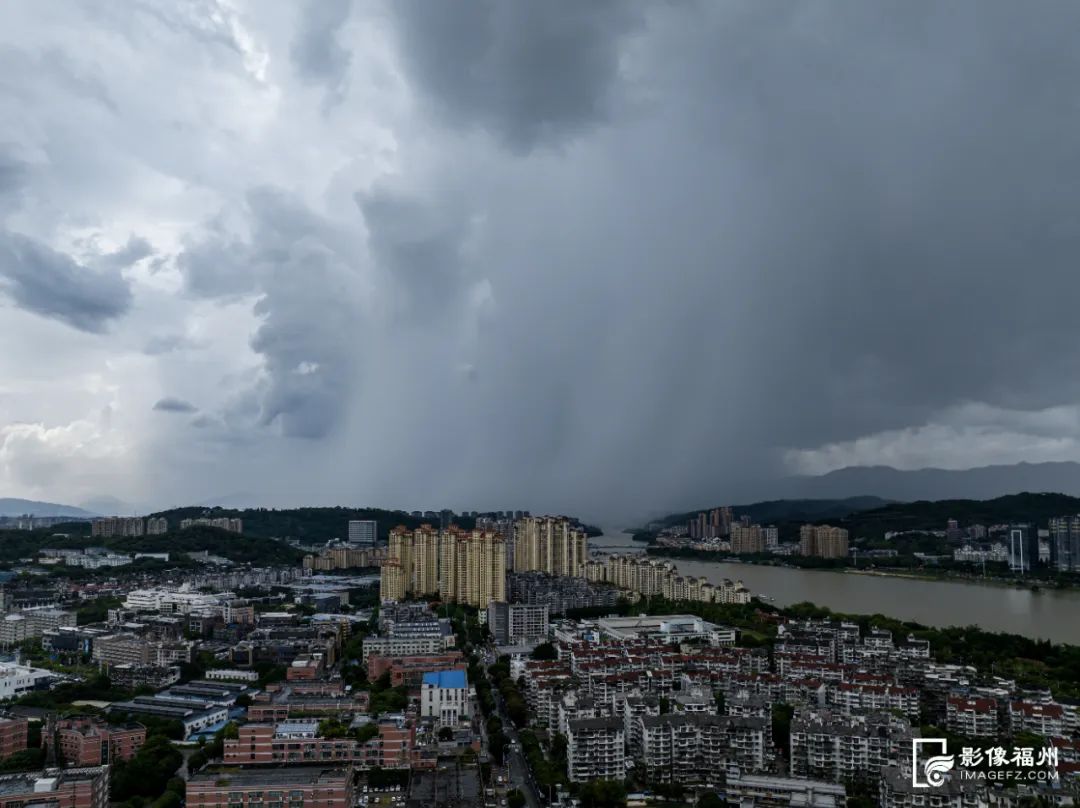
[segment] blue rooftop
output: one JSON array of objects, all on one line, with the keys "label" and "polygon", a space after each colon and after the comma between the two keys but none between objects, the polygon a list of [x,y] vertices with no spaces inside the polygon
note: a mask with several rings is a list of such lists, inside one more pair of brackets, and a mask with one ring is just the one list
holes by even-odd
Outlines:
[{"label": "blue rooftop", "polygon": [[467,687],[466,674],[464,670],[448,670],[450,671],[432,672],[423,673],[422,684],[448,689],[453,688],[463,689]]}]

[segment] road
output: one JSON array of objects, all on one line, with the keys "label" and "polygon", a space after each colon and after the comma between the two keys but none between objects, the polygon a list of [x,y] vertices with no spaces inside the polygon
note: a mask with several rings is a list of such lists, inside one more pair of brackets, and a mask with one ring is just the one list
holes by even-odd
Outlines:
[{"label": "road", "polygon": [[[520,750],[519,734],[507,715],[502,696],[492,682],[492,693],[494,700],[496,713],[502,721],[504,732],[515,749],[508,747],[506,751],[506,759],[509,765],[509,784],[520,790],[525,797],[528,808],[542,808],[549,803],[541,798],[540,791],[524,756]],[[491,681],[486,669],[495,662],[495,655],[488,649],[483,649],[484,675]]]}]

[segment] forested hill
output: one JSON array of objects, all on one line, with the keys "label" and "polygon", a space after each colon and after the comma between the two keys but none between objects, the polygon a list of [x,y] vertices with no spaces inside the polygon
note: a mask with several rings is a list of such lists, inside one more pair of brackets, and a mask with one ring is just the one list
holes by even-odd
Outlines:
[{"label": "forested hill", "polygon": [[[411,528],[433,522],[431,518],[415,518],[406,512],[373,508],[313,507],[286,509],[249,508],[241,509],[194,507],[183,507],[159,512],[151,515],[165,517],[171,527],[177,527],[184,518],[240,518],[243,522],[243,533],[247,536],[299,540],[306,543],[321,543],[335,538],[347,539],[349,520],[373,520],[377,523],[380,540],[385,541],[390,530],[397,525],[404,525]],[[474,520],[460,516],[455,518],[455,524],[468,528],[474,527]]]},{"label": "forested hill", "polygon": [[166,552],[174,554],[208,551],[236,562],[266,565],[299,563],[304,553],[282,542],[263,537],[240,535],[212,527],[197,526],[181,531],[174,527],[167,534],[133,537],[90,537],[87,522],[78,522],[35,530],[0,530],[0,562],[9,562],[32,557],[44,548],[71,549],[91,547],[103,547],[119,553]]},{"label": "forested hill", "polygon": [[[151,515],[166,517],[171,528],[177,528],[184,518],[239,518],[243,520],[243,534],[249,536],[284,539],[297,539],[305,543],[321,543],[334,538],[346,539],[349,520],[373,520],[377,523],[380,542],[385,542],[391,529],[399,525],[415,528],[423,524],[432,524],[437,527],[439,523],[438,517],[414,517],[409,512],[374,508],[312,507],[288,509],[247,508],[243,509],[185,507],[159,512]],[[453,517],[453,523],[464,529],[474,529],[476,519],[458,514]],[[599,529],[588,525],[581,525],[591,536],[600,535]]]},{"label": "forested hill", "polygon": [[[976,524],[988,525],[1022,522],[1034,523],[1045,528],[1049,518],[1080,513],[1080,498],[1058,493],[1019,493],[986,500],[963,499],[905,502],[889,502],[873,497],[859,497],[837,500],[779,500],[733,507],[735,517],[746,515],[755,523],[779,525],[783,539],[790,539],[802,523],[832,523],[848,528],[853,537],[881,538],[888,531],[943,531],[949,519],[956,519],[961,527]],[[670,515],[654,522],[654,526],[671,526],[685,523],[701,511]]]},{"label": "forested hill", "polygon": [[[733,514],[736,519],[746,515],[753,523],[770,524],[789,522],[808,522],[832,519],[837,520],[855,512],[878,508],[890,502],[875,496],[860,496],[841,499],[786,499],[765,501],[744,505],[733,506]],[[682,513],[672,514],[655,521],[654,525],[668,527],[687,522],[701,512],[707,512],[715,506]]]},{"label": "forested hill", "polygon": [[988,525],[1021,522],[1035,523],[1038,527],[1045,527],[1050,518],[1080,513],[1080,498],[1056,493],[1020,493],[987,500],[960,499],[903,503],[893,503],[882,507],[851,514],[839,522],[850,530],[853,536],[876,538],[889,531],[919,531],[944,530],[948,519],[956,519],[961,527],[976,524]]}]

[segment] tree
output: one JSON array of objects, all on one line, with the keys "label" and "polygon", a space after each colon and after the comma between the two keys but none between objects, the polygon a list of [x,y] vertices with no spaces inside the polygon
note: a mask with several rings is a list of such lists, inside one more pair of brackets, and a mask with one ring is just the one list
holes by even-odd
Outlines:
[{"label": "tree", "polygon": [[524,795],[520,790],[515,788],[507,792],[506,796],[508,808],[524,808],[526,803],[526,799]]},{"label": "tree", "polygon": [[443,727],[439,728],[438,735],[438,740],[445,742],[453,740],[454,735],[453,730],[449,727]]},{"label": "tree", "polygon": [[[131,760],[114,762],[110,776],[112,801],[122,801],[135,796],[154,797],[161,795],[170,780],[181,764],[183,759],[181,754],[164,736],[156,735],[149,738]],[[193,758],[202,753],[196,752]]]},{"label": "tree", "polygon": [[623,782],[612,780],[595,780],[587,783],[581,790],[580,797],[582,808],[620,808],[626,804],[626,791]]},{"label": "tree", "polygon": [[558,654],[557,649],[553,643],[549,642],[545,642],[538,645],[532,652],[530,656],[532,660],[547,661],[558,659]]},{"label": "tree", "polygon": [[367,742],[379,736],[379,730],[377,724],[370,722],[358,728],[354,734],[357,741],[362,744]]},{"label": "tree", "polygon": [[789,705],[781,703],[773,705],[772,712],[772,735],[775,746],[783,751],[784,755],[788,756],[790,752],[790,732],[791,722],[794,712],[793,708]]},{"label": "tree", "polygon": [[724,808],[728,804],[715,793],[710,792],[703,795],[699,798],[697,804],[699,808]]}]

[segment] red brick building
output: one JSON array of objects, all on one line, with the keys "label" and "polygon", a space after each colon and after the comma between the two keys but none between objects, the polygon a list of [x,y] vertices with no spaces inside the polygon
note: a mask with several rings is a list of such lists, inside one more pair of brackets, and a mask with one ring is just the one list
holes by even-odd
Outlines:
[{"label": "red brick building", "polygon": [[336,764],[351,763],[365,767],[402,768],[409,765],[415,741],[415,729],[411,723],[389,720],[378,722],[379,735],[363,744],[353,738],[327,738],[318,736],[318,721],[290,721],[277,724],[247,724],[239,728],[239,738],[224,740],[224,762],[228,765],[268,765],[330,763]]},{"label": "red brick building", "polygon": [[7,758],[27,748],[28,728],[28,719],[4,715],[0,715],[0,759]]},{"label": "red brick building", "polygon": [[290,694],[287,698],[279,698],[271,702],[260,701],[252,703],[247,710],[247,719],[252,722],[277,722],[311,716],[330,716],[335,717],[362,712],[362,703],[350,698],[341,698],[310,696],[294,696]]},{"label": "red brick building", "polygon": [[59,760],[70,766],[97,766],[121,760],[130,760],[146,741],[146,728],[140,724],[110,725],[98,718],[82,717],[58,721],[52,733],[47,728],[43,735],[43,743],[47,748],[52,741],[51,734],[55,734]]},{"label": "red brick building", "polygon": [[34,772],[0,775],[0,794],[5,805],[47,805],[51,808],[109,808],[109,767],[97,767],[62,769],[50,769]]},{"label": "red brick building", "polygon": [[406,685],[411,688],[419,688],[423,673],[443,671],[466,667],[461,651],[452,651],[435,655],[391,656],[370,655],[367,662],[368,679],[373,681],[379,678],[383,673],[390,672],[392,686]]},{"label": "red brick building", "polygon": [[322,677],[324,670],[322,655],[316,654],[299,656],[291,662],[286,672],[286,682],[314,681]]},{"label": "red brick building", "polygon": [[288,806],[292,808],[353,808],[355,800],[352,768],[328,768],[293,766],[283,768],[200,774],[191,777],[187,782],[186,801],[188,808],[251,808],[271,805]]}]

